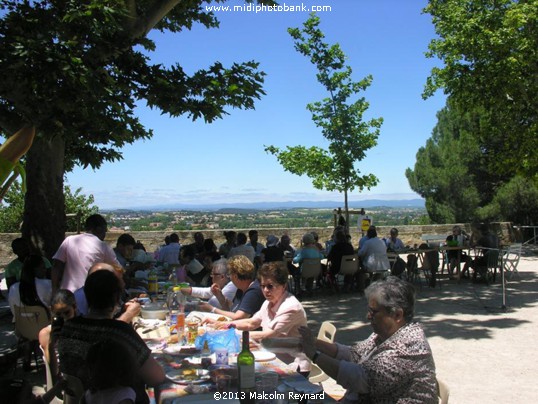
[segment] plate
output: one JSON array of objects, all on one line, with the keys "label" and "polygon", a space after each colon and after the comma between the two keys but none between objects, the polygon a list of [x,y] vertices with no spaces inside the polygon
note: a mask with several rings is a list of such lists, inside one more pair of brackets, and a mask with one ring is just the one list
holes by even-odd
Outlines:
[{"label": "plate", "polygon": [[259,362],[275,360],[276,356],[274,353],[267,351],[253,351],[253,356],[254,354],[255,361]]},{"label": "plate", "polygon": [[167,378],[173,382],[179,384],[201,384],[210,381],[210,376],[208,370],[202,369],[190,369],[194,373],[187,375],[185,373],[185,369],[180,369],[172,374],[166,374]]}]

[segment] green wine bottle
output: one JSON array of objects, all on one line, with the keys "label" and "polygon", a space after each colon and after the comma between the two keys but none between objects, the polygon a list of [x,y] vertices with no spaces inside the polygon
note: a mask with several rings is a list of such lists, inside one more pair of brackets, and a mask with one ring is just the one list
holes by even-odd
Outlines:
[{"label": "green wine bottle", "polygon": [[242,340],[242,349],[237,358],[238,373],[239,379],[239,398],[241,403],[254,403],[255,401],[255,358],[249,348],[249,331],[243,331]]}]

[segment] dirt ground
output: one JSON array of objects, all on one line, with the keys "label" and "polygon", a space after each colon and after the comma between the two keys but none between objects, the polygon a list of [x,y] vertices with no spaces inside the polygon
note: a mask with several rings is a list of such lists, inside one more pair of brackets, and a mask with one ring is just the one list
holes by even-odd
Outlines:
[{"label": "dirt ground", "polygon": [[[477,403],[533,403],[538,390],[534,384],[534,377],[538,372],[538,362],[534,347],[538,323],[538,249],[527,248],[519,264],[519,274],[507,283],[506,296],[506,311],[502,310],[502,288],[500,282],[488,286],[464,280],[460,283],[443,278],[438,288],[432,289],[423,284],[417,287],[417,302],[415,319],[423,324],[434,355],[438,375],[450,388],[450,403],[462,404]],[[329,319],[337,328],[336,340],[341,343],[350,344],[367,337],[372,331],[366,319],[366,300],[356,293],[333,294],[321,289],[312,298],[303,301],[310,325],[316,332],[322,322]],[[0,301],[0,348],[11,345],[15,339],[6,301]],[[25,375],[19,367],[13,375],[26,377],[34,384],[41,385],[45,383],[44,371],[35,371]],[[343,395],[343,389],[331,379],[323,383],[325,390],[335,397]],[[5,296],[5,281],[1,286]]]}]

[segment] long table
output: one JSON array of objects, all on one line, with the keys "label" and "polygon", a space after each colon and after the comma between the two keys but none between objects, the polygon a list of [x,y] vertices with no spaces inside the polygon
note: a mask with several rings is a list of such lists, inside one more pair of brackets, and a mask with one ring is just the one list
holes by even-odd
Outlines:
[{"label": "long table", "polygon": [[[152,404],[166,404],[204,401],[205,397],[211,402],[215,400],[216,386],[209,380],[205,383],[187,385],[176,383],[169,378],[165,383],[148,391]],[[168,332],[165,325],[148,331],[143,328],[137,330],[152,350],[152,354],[162,367],[167,375],[178,374],[184,359],[197,355],[191,352],[171,351],[167,349],[165,343]],[[256,362],[255,368],[257,375],[267,372],[276,372],[279,376],[280,384],[303,386],[308,390],[314,391],[319,390],[319,386],[312,384],[295,370],[292,362],[289,366],[278,358],[267,361]],[[325,393],[322,402],[332,403],[337,402]],[[231,354],[230,359],[231,365],[235,361],[236,355]],[[253,350],[261,350],[258,344],[253,344]],[[230,393],[238,392],[236,387],[232,387]],[[234,402],[227,399],[227,403]]]}]

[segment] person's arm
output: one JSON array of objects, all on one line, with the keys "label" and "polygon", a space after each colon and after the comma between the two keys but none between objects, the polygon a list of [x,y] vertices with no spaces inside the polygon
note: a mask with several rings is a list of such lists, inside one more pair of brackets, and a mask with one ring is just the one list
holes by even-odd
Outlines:
[{"label": "person's arm", "polygon": [[[201,311],[209,312],[223,316],[229,317],[233,320],[237,320],[250,318],[252,314],[239,310],[235,312],[227,311],[222,309],[216,308],[207,303],[203,302],[198,305],[198,309]],[[204,320],[207,323],[212,323],[217,322],[208,318]]]},{"label": "person's arm", "polygon": [[61,282],[64,274],[65,267],[65,263],[54,258],[54,262],[51,274],[52,288],[52,294],[54,295],[58,289],[60,289]]},{"label": "person's arm", "polygon": [[138,316],[140,313],[141,309],[141,305],[135,300],[130,300],[126,302],[125,301],[124,307],[125,311],[116,319],[122,321],[129,324],[133,321],[134,317]]},{"label": "person's arm", "polygon": [[164,382],[165,382],[166,376],[164,371],[160,364],[150,355],[140,368],[138,374],[145,384],[149,386],[156,386]]},{"label": "person's arm", "polygon": [[6,281],[7,289],[8,291],[10,287],[11,287],[11,285],[15,284],[17,281],[15,276],[8,276],[10,277],[6,277]]}]

